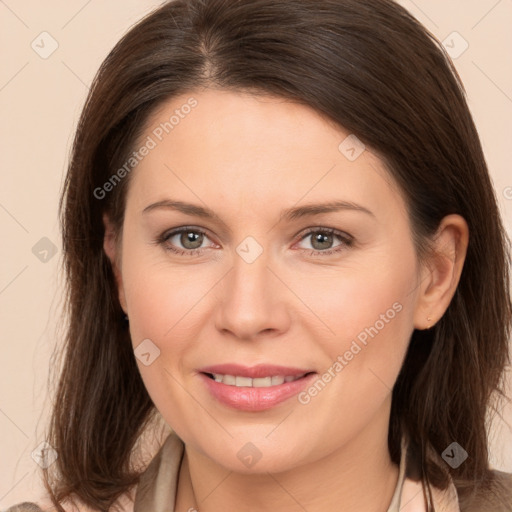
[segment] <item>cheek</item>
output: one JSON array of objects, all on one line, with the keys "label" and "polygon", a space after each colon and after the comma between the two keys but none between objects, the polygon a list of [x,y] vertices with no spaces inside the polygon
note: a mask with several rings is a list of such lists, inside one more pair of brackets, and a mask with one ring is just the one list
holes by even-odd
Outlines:
[{"label": "cheek", "polygon": [[[389,403],[391,393],[402,364],[412,330],[413,308],[410,300],[404,297],[405,286],[386,286],[384,282],[381,287],[373,286],[370,293],[359,287],[354,288],[354,294],[348,298],[344,295],[337,303],[342,309],[326,307],[318,313],[328,319],[337,336],[324,336],[322,344],[325,365],[320,371],[319,378],[298,397],[308,416],[315,418],[326,440],[324,444],[328,452],[331,445],[329,439],[349,439],[372,423],[374,418],[382,418],[383,406]],[[358,300],[356,292],[365,300]]]},{"label": "cheek", "polygon": [[389,250],[368,258],[349,268],[341,268],[334,271],[313,273],[306,279],[298,279],[291,274],[287,276],[288,282],[294,282],[293,287],[297,293],[310,308],[316,318],[317,328],[319,319],[325,328],[323,338],[330,354],[337,350],[348,349],[351,341],[357,339],[362,343],[379,335],[381,345],[394,339],[396,343],[407,339],[413,320],[415,294],[413,293],[416,276],[416,261],[413,249],[406,250],[398,255]]},{"label": "cheek", "polygon": [[147,366],[141,358],[137,357],[137,363],[145,386],[153,402],[164,418],[173,428],[181,431],[192,421],[207,428],[208,423],[200,406],[190,398],[190,394],[185,389],[184,375],[191,371],[190,355],[196,351],[200,338],[200,332],[204,325],[203,311],[208,292],[215,283],[211,271],[199,270],[199,266],[194,268],[182,269],[171,267],[165,258],[148,256],[149,251],[134,248],[124,253],[130,255],[123,259],[123,279],[129,314],[131,340],[137,356],[139,346],[151,354],[151,363]]},{"label": "cheek", "polygon": [[209,269],[198,266],[172,266],[160,250],[134,247],[123,260],[123,280],[134,347],[143,339],[150,338],[162,349],[170,343],[174,352],[180,352],[186,341],[188,345],[200,323],[198,316],[201,310],[201,301],[205,298],[215,281]]},{"label": "cheek", "polygon": [[[326,357],[324,371],[328,373],[325,377],[338,402],[348,407],[356,405],[370,409],[391,391],[402,364],[413,329],[415,303],[414,284],[416,277],[416,259],[413,247],[407,247],[400,253],[400,259],[391,251],[384,253],[371,264],[366,262],[358,269],[351,269],[342,275],[320,276],[307,282],[310,286],[314,280],[315,285],[307,290],[305,283],[300,293],[307,294],[305,301],[315,314],[314,328],[312,320],[309,326],[310,333],[317,341]],[[320,318],[325,328],[319,337],[318,318]]]}]

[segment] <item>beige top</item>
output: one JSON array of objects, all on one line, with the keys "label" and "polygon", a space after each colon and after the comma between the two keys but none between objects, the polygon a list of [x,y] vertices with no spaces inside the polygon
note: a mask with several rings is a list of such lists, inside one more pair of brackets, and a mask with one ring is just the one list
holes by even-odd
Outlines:
[{"label": "beige top", "polygon": [[[141,476],[135,499],[134,512],[175,512],[175,506],[178,477],[184,451],[184,444],[173,431],[168,437],[145,471]],[[426,512],[425,500],[421,482],[416,482],[406,477],[407,463],[407,443],[404,437],[402,442],[401,459],[399,469],[399,477],[392,500],[387,512]],[[452,482],[444,492],[432,487],[433,497],[433,502],[436,512],[460,512],[459,504],[455,487]]]}]

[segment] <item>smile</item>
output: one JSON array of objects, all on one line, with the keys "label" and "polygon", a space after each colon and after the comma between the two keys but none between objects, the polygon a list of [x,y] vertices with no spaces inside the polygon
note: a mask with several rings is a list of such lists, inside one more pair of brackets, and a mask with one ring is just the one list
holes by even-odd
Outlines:
[{"label": "smile", "polygon": [[263,388],[280,385],[286,382],[287,383],[300,379],[307,374],[303,374],[298,376],[283,376],[281,375],[253,378],[248,377],[214,373],[215,374],[205,374],[207,375],[216,382],[231,386],[244,387]]},{"label": "smile", "polygon": [[261,364],[257,366],[249,367],[236,364],[222,364],[199,369],[197,375],[203,383],[205,390],[211,398],[218,403],[231,409],[250,412],[257,412],[271,409],[295,396],[306,388],[317,376],[317,372],[302,368],[293,368],[281,366]]}]

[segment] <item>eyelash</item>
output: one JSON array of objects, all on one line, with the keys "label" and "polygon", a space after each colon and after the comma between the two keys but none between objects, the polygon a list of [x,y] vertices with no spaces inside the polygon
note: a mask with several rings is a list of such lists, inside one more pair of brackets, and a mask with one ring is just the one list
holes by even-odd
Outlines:
[{"label": "eyelash", "polygon": [[[307,252],[311,256],[327,256],[335,253],[339,253],[349,247],[353,246],[353,238],[347,234],[331,228],[323,228],[318,227],[311,228],[300,236],[299,242],[311,235],[319,233],[326,235],[336,235],[342,243],[334,248],[322,251],[318,250],[300,249]],[[198,256],[202,254],[206,248],[201,248],[188,250],[175,247],[168,244],[168,240],[174,236],[182,233],[193,232],[208,237],[208,235],[204,230],[190,226],[185,226],[180,228],[162,233],[155,241],[156,244],[163,246],[164,249],[179,255],[192,256]]]}]

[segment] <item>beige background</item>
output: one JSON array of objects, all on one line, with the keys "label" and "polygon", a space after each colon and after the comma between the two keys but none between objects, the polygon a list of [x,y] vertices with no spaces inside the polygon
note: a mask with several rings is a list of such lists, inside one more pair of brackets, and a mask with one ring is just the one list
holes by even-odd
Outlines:
[{"label": "beige background", "polygon": [[[59,286],[60,243],[57,204],[75,126],[93,75],[112,46],[131,25],[161,2],[146,0],[72,0],[68,1],[0,0],[0,39],[4,64],[0,67],[1,149],[0,225],[2,230],[0,281],[1,342],[0,381],[0,510],[19,501],[36,498],[41,493],[37,466],[30,454],[43,439],[44,422],[48,411],[47,380],[51,351],[58,336],[60,297]],[[458,53],[464,49],[464,39],[470,46],[454,62],[465,84],[471,108],[479,131],[509,234],[512,234],[512,176],[509,159],[512,127],[512,0],[400,0],[436,37]],[[512,405],[510,401],[503,411],[503,419],[495,423],[491,443],[493,466],[512,473]],[[45,60],[30,47],[33,41],[48,50],[51,46],[50,36],[38,36],[46,30],[58,44],[56,51]],[[43,249],[50,247],[48,241],[39,242],[45,236],[56,246],[57,255],[31,252],[38,241]]]}]

